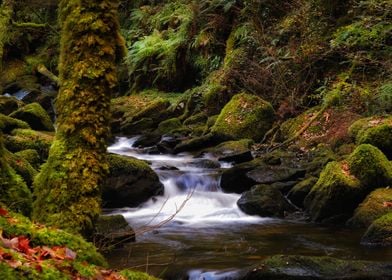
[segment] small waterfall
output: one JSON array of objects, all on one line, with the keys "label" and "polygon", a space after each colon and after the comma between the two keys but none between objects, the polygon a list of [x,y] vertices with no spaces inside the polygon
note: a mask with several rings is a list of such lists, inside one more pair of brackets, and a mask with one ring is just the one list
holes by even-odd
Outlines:
[{"label": "small waterfall", "polygon": [[[263,220],[271,220],[269,219],[246,215],[239,209],[236,203],[241,195],[233,194],[223,193],[219,186],[220,172],[222,165],[218,163],[217,159],[209,157],[201,159],[188,154],[172,155],[155,155],[143,154],[143,150],[132,147],[138,138],[136,137],[129,139],[121,137],[109,149],[110,152],[134,157],[140,159],[149,161],[152,167],[157,173],[165,188],[165,192],[164,196],[154,198],[144,204],[138,208],[130,209],[121,212],[128,221],[133,225],[138,226],[159,224],[163,220],[171,220],[166,226],[178,225],[196,227],[203,227],[216,226],[217,224],[238,223],[259,223]],[[200,167],[197,163],[204,160],[213,161],[221,168],[208,168]],[[160,170],[168,165],[171,169]],[[230,167],[226,163],[224,167]]]}]

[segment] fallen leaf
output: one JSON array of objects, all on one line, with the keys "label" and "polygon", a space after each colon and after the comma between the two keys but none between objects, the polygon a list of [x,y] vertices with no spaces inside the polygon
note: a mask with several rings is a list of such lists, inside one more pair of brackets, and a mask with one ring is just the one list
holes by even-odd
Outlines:
[{"label": "fallen leaf", "polygon": [[7,216],[8,215],[8,211],[6,209],[2,208],[0,208],[0,216]]},{"label": "fallen leaf", "polygon": [[383,202],[383,207],[388,208],[392,208],[392,202]]},{"label": "fallen leaf", "polygon": [[66,259],[71,260],[75,260],[77,255],[77,253],[68,248],[65,248],[65,255]]}]

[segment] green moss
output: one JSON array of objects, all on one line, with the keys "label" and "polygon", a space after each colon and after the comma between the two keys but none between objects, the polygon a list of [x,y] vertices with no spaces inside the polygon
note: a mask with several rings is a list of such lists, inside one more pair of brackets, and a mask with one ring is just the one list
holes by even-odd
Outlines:
[{"label": "green moss", "polygon": [[13,154],[7,151],[4,154],[4,158],[8,163],[15,171],[18,174],[22,177],[24,181],[28,186],[32,186],[32,181],[33,183],[34,178],[37,174],[38,173],[27,160],[20,156],[16,154]]},{"label": "green moss", "polygon": [[219,134],[231,137],[235,139],[248,138],[253,139],[257,141],[261,140],[265,133],[271,128],[274,118],[274,111],[271,104],[256,96],[243,93],[234,96],[228,104],[224,107],[212,129],[213,133]]},{"label": "green moss", "polygon": [[128,280],[156,280],[159,279],[152,276],[151,276],[142,272],[133,271],[127,270],[123,270],[119,273],[123,276]]},{"label": "green moss", "polygon": [[184,125],[190,125],[199,124],[201,123],[205,124],[208,118],[208,117],[205,112],[201,112],[193,115],[184,120]]},{"label": "green moss", "polygon": [[118,155],[113,154],[109,154],[108,156],[108,160],[110,168],[110,172],[111,176],[119,176],[123,174],[127,174],[137,172],[145,172],[150,173],[150,175],[154,174],[154,173],[148,164],[144,161],[140,160],[130,157],[126,157]]},{"label": "green moss", "polygon": [[208,150],[208,151],[213,153],[216,154],[220,154],[225,155],[223,154],[238,153],[242,153],[250,150],[254,142],[252,139],[240,139],[242,140],[234,141],[227,141],[220,144],[215,147]]},{"label": "green moss", "polygon": [[384,203],[392,203],[392,189],[386,188],[377,189],[370,193],[362,203],[358,207],[355,211],[354,215],[348,222],[349,225],[357,227],[366,227],[370,226],[373,221],[390,212],[391,210],[387,207],[385,207]]},{"label": "green moss", "polygon": [[30,103],[19,109],[11,114],[10,116],[24,121],[30,125],[32,129],[46,131],[54,131],[54,127],[52,122],[47,112],[43,109],[41,105],[37,103]]},{"label": "green moss", "polygon": [[37,151],[40,156],[41,160],[46,159],[48,156],[49,149],[52,143],[54,138],[52,133],[42,132],[36,131],[29,129],[14,129],[11,133],[13,134],[5,137],[5,142],[6,148],[12,152],[17,152],[22,151],[28,149],[33,149]]},{"label": "green moss", "polygon": [[386,155],[391,159],[392,157],[392,122],[390,123],[386,123],[369,128],[362,132],[358,138],[357,144],[370,144],[378,148]]},{"label": "green moss", "polygon": [[330,162],[321,173],[319,179],[305,199],[304,204],[306,209],[310,214],[313,221],[321,221],[325,219],[340,215],[350,215],[352,212],[363,198],[361,186],[358,179],[348,173],[339,162]]},{"label": "green moss", "polygon": [[392,213],[387,213],[389,214],[384,215],[373,222],[367,230],[366,232],[362,238],[362,243],[366,244],[386,246],[391,246],[392,244]]},{"label": "green moss", "polygon": [[2,114],[0,114],[0,131],[1,129],[4,133],[8,133],[10,132],[14,129],[18,128],[29,129],[30,127],[27,123],[21,120],[16,119]]},{"label": "green moss", "polygon": [[178,118],[173,118],[164,121],[159,124],[158,129],[159,133],[164,134],[172,132],[177,130],[183,128],[183,126],[181,122]]},{"label": "green moss", "polygon": [[30,191],[19,175],[12,169],[7,161],[6,156],[7,151],[4,148],[3,141],[3,137],[0,131],[0,201],[6,205],[11,209],[22,213],[26,215],[31,215],[32,200],[32,196]]},{"label": "green moss", "polygon": [[40,156],[36,150],[32,149],[27,149],[19,152],[16,152],[15,155],[22,158],[31,164],[32,167],[37,170],[40,166],[42,162],[40,158]]},{"label": "green moss", "polygon": [[379,187],[384,187],[389,185],[392,181],[392,163],[388,161],[385,155],[377,148],[371,145],[367,144],[362,144],[356,148],[352,154],[348,158],[348,163],[350,172],[360,180],[362,185],[368,189],[372,190]]},{"label": "green moss", "polygon": [[[98,266],[107,266],[106,262],[102,256],[91,243],[86,242],[81,236],[71,234],[62,230],[46,227],[40,224],[33,223],[27,218],[21,215],[13,213],[9,213],[0,217],[0,226],[3,236],[8,238],[24,236],[29,239],[31,247],[41,246],[45,246],[50,248],[58,246],[63,246],[70,249],[76,253],[76,260],[64,260],[60,263],[55,261],[50,258],[46,258],[39,261],[42,270],[37,269],[33,266],[29,265],[31,260],[25,263],[24,255],[16,251],[6,249],[0,245],[1,250],[8,250],[14,259],[22,261],[20,266],[12,272],[8,270],[7,266],[2,266],[0,270],[0,276],[6,275],[11,277],[1,279],[64,279],[73,279],[72,275],[80,274],[82,276],[90,278],[98,274]],[[0,265],[7,264],[3,262]]]}]

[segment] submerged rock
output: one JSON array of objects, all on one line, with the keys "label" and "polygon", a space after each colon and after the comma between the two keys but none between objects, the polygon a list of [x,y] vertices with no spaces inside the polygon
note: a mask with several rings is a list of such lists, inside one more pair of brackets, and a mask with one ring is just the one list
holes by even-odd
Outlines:
[{"label": "submerged rock", "polygon": [[222,110],[211,131],[219,135],[223,135],[229,138],[235,139],[250,138],[256,141],[260,141],[264,135],[272,126],[274,120],[275,114],[274,110],[270,103],[266,102],[258,96],[242,93],[234,96],[226,106]]},{"label": "submerged rock", "polygon": [[154,196],[163,194],[163,187],[157,175],[146,162],[134,158],[113,154],[109,154],[108,157],[110,169],[109,170],[110,174],[105,181],[103,187],[103,206],[107,208],[135,207],[146,201]]},{"label": "submerged rock", "polygon": [[267,185],[256,185],[249,191],[243,193],[237,204],[241,210],[247,214],[252,215],[258,215],[264,217],[285,217],[286,212],[290,212],[294,211],[293,207],[289,204],[280,191],[275,188],[275,187]]},{"label": "submerged rock", "polygon": [[37,103],[32,103],[24,106],[19,109],[11,114],[10,116],[24,121],[29,124],[32,129],[42,131],[54,131],[54,127],[49,115],[41,105]]},{"label": "submerged rock", "polygon": [[329,257],[297,256],[291,256],[277,255],[268,258],[257,265],[250,268],[242,272],[238,279],[245,280],[254,280],[265,279],[284,280],[288,279],[292,280],[296,279],[300,280],[305,279],[313,280],[322,279],[350,279],[373,280],[388,280],[392,274],[392,262],[377,262],[354,260],[345,260]]}]

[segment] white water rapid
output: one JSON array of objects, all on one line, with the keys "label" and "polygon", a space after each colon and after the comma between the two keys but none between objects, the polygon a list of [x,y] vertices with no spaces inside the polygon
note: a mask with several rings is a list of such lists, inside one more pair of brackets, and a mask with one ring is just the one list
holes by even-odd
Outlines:
[{"label": "white water rapid", "polygon": [[[152,226],[160,224],[163,221],[168,221],[165,226],[181,225],[189,227],[214,227],[225,224],[242,224],[266,222],[272,219],[246,215],[239,209],[236,203],[241,195],[224,193],[219,189],[219,173],[222,167],[228,167],[228,164],[222,164],[212,157],[196,158],[189,154],[171,155],[155,155],[143,154],[143,150],[132,147],[138,137],[129,139],[121,137],[117,139],[116,143],[109,147],[109,152],[129,156],[148,161],[159,176],[164,186],[164,195],[154,198],[137,208],[127,208],[120,211],[132,226],[141,226],[145,225]],[[214,162],[219,168],[208,169],[201,166],[203,161]],[[161,170],[163,166],[165,170]]]}]

